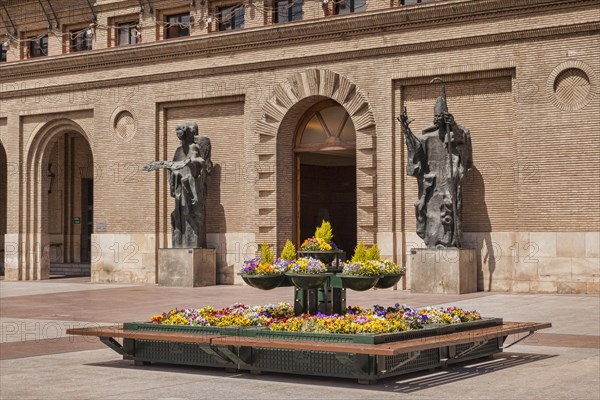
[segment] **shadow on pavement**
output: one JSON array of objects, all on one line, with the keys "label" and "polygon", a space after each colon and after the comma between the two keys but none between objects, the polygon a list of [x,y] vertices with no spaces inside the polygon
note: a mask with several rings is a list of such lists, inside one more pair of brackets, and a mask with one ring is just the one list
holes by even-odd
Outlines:
[{"label": "shadow on pavement", "polygon": [[207,378],[220,378],[245,379],[263,381],[338,387],[390,392],[411,393],[464,380],[513,367],[556,357],[557,355],[514,353],[498,353],[491,359],[472,360],[464,363],[456,364],[444,369],[436,369],[432,372],[417,372],[395,377],[384,378],[371,385],[361,385],[352,379],[348,379],[267,372],[263,374],[253,374],[247,371],[229,372],[217,368],[162,364],[155,364],[143,366],[134,366],[133,361],[119,360],[85,364],[90,366],[144,370],[159,372],[201,375]]},{"label": "shadow on pavement", "polygon": [[[441,369],[429,374],[419,373],[411,374],[395,379],[400,379],[392,385],[386,384],[389,391],[404,393],[412,393],[438,386],[444,385],[463,380],[513,367],[556,357],[556,355],[517,353],[501,353],[495,355],[493,359],[482,359],[479,363],[477,360],[453,365],[446,369]],[[386,381],[390,382],[391,378]]]}]

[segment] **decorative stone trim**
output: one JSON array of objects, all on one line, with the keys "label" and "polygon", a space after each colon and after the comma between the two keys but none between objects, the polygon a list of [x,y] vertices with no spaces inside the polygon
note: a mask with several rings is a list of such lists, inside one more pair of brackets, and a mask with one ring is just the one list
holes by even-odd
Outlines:
[{"label": "decorative stone trim", "polygon": [[[578,60],[572,60],[561,63],[552,71],[547,80],[546,89],[548,97],[554,106],[563,111],[572,111],[581,109],[588,105],[594,98],[597,94],[597,78],[593,69],[587,64]],[[575,87],[570,85],[572,84],[578,85]],[[568,79],[568,82],[562,78]],[[570,75],[568,78],[566,74]]]},{"label": "decorative stone trim", "polygon": [[29,116],[44,115],[59,114],[70,113],[80,111],[89,111],[93,112],[94,110],[93,106],[88,104],[82,105],[72,105],[50,108],[45,108],[41,111],[37,108],[26,110],[21,110],[17,113],[20,117]]},{"label": "decorative stone trim", "polygon": [[471,79],[475,77],[478,79],[485,78],[491,78],[503,76],[509,76],[514,73],[516,67],[516,63],[512,61],[506,62],[499,62],[480,64],[473,64],[457,66],[451,66],[443,68],[428,69],[424,69],[405,71],[392,75],[392,80],[410,80],[412,84],[428,83],[432,76],[439,76],[444,75],[452,81],[459,81]]},{"label": "decorative stone trim", "polygon": [[[376,219],[376,192],[375,188],[376,162],[375,140],[376,131],[375,120],[370,106],[363,92],[357,86],[344,76],[325,69],[309,69],[294,75],[273,89],[273,97],[263,105],[263,114],[256,126],[255,131],[258,135],[256,151],[259,158],[276,160],[277,138],[280,125],[289,110],[301,100],[314,96],[322,96],[335,100],[346,109],[355,127],[357,146],[357,190],[357,196],[358,218],[358,239],[370,242],[374,240],[374,227]],[[281,211],[277,205],[277,180],[270,174],[259,174],[257,184],[257,208],[263,216],[259,220],[257,242],[277,243],[276,229],[277,213]]]},{"label": "decorative stone trim", "polygon": [[120,143],[126,143],[132,140],[135,135],[136,135],[138,127],[138,121],[134,112],[125,106],[120,106],[115,109],[110,117],[111,125],[114,128],[112,133],[116,141]]}]

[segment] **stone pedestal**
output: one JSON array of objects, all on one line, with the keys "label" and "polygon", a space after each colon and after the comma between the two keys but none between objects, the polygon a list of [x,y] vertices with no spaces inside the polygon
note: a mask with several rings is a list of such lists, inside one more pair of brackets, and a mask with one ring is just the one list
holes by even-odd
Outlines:
[{"label": "stone pedestal", "polygon": [[411,249],[411,256],[410,273],[411,291],[415,293],[458,294],[477,292],[477,272],[476,249],[466,249],[446,248],[444,249]]},{"label": "stone pedestal", "polygon": [[190,287],[210,286],[216,285],[216,249],[190,248],[168,248],[168,249],[158,249],[158,285],[163,286]]}]

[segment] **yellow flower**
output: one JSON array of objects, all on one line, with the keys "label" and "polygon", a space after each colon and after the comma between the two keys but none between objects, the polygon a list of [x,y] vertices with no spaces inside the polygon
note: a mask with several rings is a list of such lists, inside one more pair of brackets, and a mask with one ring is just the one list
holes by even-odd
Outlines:
[{"label": "yellow flower", "polygon": [[328,242],[321,238],[316,238],[319,246],[320,250],[324,251],[328,251],[332,250],[332,247]]}]

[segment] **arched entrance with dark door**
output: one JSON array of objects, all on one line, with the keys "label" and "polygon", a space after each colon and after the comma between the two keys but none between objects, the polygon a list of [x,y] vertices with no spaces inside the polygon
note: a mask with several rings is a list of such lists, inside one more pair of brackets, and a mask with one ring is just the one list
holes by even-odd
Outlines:
[{"label": "arched entrance with dark door", "polygon": [[11,264],[6,266],[11,279],[26,280],[48,279],[51,275],[58,276],[90,276],[91,238],[93,223],[93,181],[95,172],[92,151],[91,138],[77,122],[66,118],[58,118],[41,125],[34,131],[26,145],[26,163],[27,179],[23,182],[24,192],[24,218],[23,227],[25,235],[19,236],[20,248],[17,259],[11,260]]},{"label": "arched entrance with dark door", "polygon": [[332,224],[334,239],[339,248],[351,254],[357,243],[356,141],[356,134],[353,122],[345,108],[335,101],[329,99],[320,102],[308,109],[301,118],[296,131],[294,148],[295,158],[295,222],[297,243],[313,235],[316,227],[325,219]]},{"label": "arched entrance with dark door", "polygon": [[94,173],[92,151],[86,139],[80,134],[76,132],[68,132],[58,136],[48,144],[42,167],[46,170],[47,190],[43,190],[47,198],[47,224],[49,244],[50,275],[59,276],[90,276],[91,246],[91,238],[93,227],[93,177]]}]

